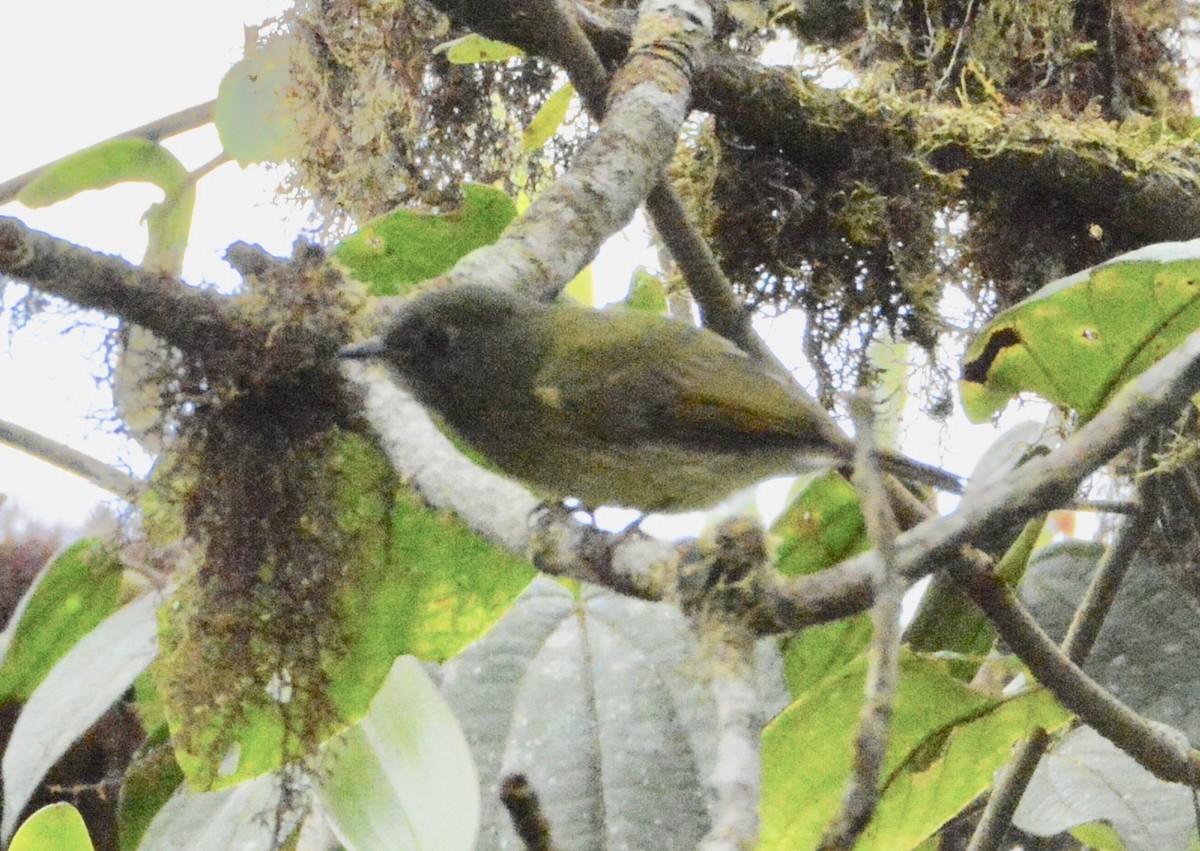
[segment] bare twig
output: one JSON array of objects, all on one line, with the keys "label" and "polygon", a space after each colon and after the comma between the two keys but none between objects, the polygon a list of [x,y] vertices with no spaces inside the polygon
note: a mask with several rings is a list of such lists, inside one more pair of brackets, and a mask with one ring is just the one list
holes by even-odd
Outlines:
[{"label": "bare twig", "polygon": [[1137,514],[1141,509],[1141,505],[1135,500],[1078,499],[1074,499],[1063,507],[1073,511],[1131,515]]},{"label": "bare twig", "polygon": [[130,502],[134,502],[145,492],[146,483],[83,453],[13,423],[0,420],[0,441],[74,474]]},{"label": "bare twig", "polygon": [[1013,758],[1004,770],[1003,776],[992,795],[968,846],[967,851],[993,851],[998,848],[1011,822],[1012,817],[1049,741],[1049,737],[1043,728],[1037,727],[1018,746]]},{"label": "bare twig", "polygon": [[1154,492],[1157,478],[1151,474],[1142,477],[1137,500],[1141,509],[1124,521],[1115,539],[1101,557],[1088,588],[1076,611],[1062,644],[1063,653],[1078,665],[1084,665],[1135,555],[1157,521],[1158,505]]},{"label": "bare twig", "polygon": [[[1135,514],[1124,522],[1115,540],[1104,553],[1062,643],[1062,653],[1075,664],[1081,666],[1086,662],[1100,629],[1110,610],[1120,585],[1137,551],[1157,520],[1157,501],[1154,494],[1156,480],[1153,475],[1141,478]],[[995,851],[1000,844],[1022,795],[1050,741],[1044,729],[1036,728],[1018,748],[1009,767],[989,797],[984,813],[967,851]],[[1140,468],[1145,473],[1145,450]]]},{"label": "bare twig", "polygon": [[890,506],[882,472],[874,459],[876,444],[873,412],[869,389],[860,389],[853,399],[851,406],[858,437],[855,473],[869,535],[879,554],[881,570],[875,584],[875,601],[872,611],[873,634],[869,652],[865,696],[854,741],[853,771],[844,794],[841,810],[827,829],[818,847],[824,851],[852,848],[866,828],[878,804],[878,784],[885,758],[899,667],[901,603],[906,584],[895,568],[895,540],[900,530]]}]

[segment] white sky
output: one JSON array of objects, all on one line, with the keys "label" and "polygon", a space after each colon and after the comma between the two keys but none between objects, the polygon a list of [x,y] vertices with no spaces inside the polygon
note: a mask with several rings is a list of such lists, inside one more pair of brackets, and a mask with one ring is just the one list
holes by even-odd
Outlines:
[{"label": "white sky", "polygon": [[[286,0],[215,0],[202,4],[138,0],[113,0],[100,4],[5,4],[3,14],[6,37],[3,59],[11,77],[5,93],[6,126],[0,133],[0,180],[7,179],[120,132],[212,98],[225,71],[240,57],[245,23],[254,24],[290,5]],[[104,460],[144,472],[148,462],[137,449],[101,428],[97,422],[111,404],[110,394],[94,380],[99,360],[81,357],[94,351],[101,335],[74,329],[64,336],[64,320],[49,315],[35,322],[36,332],[9,333],[7,311],[0,310],[0,416]],[[243,169],[229,163],[199,182],[197,211],[184,269],[185,279],[231,285],[238,279],[220,258],[228,244],[239,239],[261,244],[270,252],[285,255],[306,223],[304,212],[274,198],[278,178],[264,168]],[[139,262],[147,237],[139,217],[161,195],[157,189],[137,184],[84,194],[45,210],[29,210],[15,203],[0,207],[0,215],[17,216],[32,226],[86,246]],[[73,476],[0,444],[0,491],[34,517],[77,527],[108,494]],[[908,428],[903,446],[914,454],[966,473],[997,433],[992,426],[967,426],[960,416],[950,427],[916,423]],[[594,280],[614,287],[603,298],[618,298],[633,262],[653,262],[637,239],[618,236],[606,251]],[[166,143],[189,169],[205,163],[220,151],[215,132],[207,127]],[[763,324],[780,328],[771,338],[796,353],[799,326],[787,317]],[[786,484],[765,489],[775,503],[786,495]],[[783,352],[785,362],[800,363],[799,355]]]}]

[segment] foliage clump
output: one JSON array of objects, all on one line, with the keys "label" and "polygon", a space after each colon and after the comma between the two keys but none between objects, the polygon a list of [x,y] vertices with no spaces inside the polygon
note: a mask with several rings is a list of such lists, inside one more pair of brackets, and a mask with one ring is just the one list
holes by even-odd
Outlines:
[{"label": "foliage clump", "polygon": [[1035,2],[901,4],[871,13],[885,16],[868,27],[858,12],[824,3],[817,21],[809,4],[773,5],[772,26],[804,36],[809,75],[771,70],[745,76],[731,70],[712,100],[718,118],[682,152],[674,174],[730,278],[750,305],[802,309],[807,317],[805,350],[816,370],[823,400],[861,380],[871,341],[885,332],[918,345],[936,361],[935,343],[947,327],[942,298],[946,287],[962,288],[977,307],[973,322],[1016,302],[1049,280],[1150,242],[1196,237],[1195,189],[1200,180],[1181,56],[1181,6],[1168,2],[1109,5]]},{"label": "foliage clump", "polygon": [[513,192],[539,183],[570,150],[523,152],[516,141],[555,87],[556,70],[545,62],[521,59],[479,64],[453,64],[435,47],[466,33],[453,30],[443,15],[418,2],[379,3],[368,0],[330,0],[311,6],[286,22],[298,40],[293,62],[293,95],[316,108],[299,112],[315,124],[300,130],[309,143],[297,163],[300,184],[320,200],[364,222],[403,204],[438,206],[454,199],[462,182],[498,183]]},{"label": "foliage clump", "polygon": [[[285,764],[302,762],[342,719],[331,691],[331,673],[349,652],[337,608],[343,581],[366,556],[353,517],[360,504],[347,489],[348,468],[363,478],[355,448],[364,441],[346,432],[358,425],[333,358],[298,355],[296,346],[310,323],[327,321],[347,335],[354,312],[316,250],[299,247],[295,262],[283,264],[244,246],[232,253],[250,284],[239,305],[263,332],[247,342],[255,352],[215,353],[196,366],[195,384],[208,389],[202,399],[186,405],[170,475],[187,534],[203,551],[163,616],[162,650],[155,669],[181,765],[194,783],[222,785]],[[391,486],[389,472],[361,484],[386,492]],[[378,509],[368,525],[388,528]]]}]

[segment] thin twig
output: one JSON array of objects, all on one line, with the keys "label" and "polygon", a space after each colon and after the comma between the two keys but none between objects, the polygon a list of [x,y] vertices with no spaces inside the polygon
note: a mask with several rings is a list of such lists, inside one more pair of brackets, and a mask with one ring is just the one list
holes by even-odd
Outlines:
[{"label": "thin twig", "polygon": [[1130,515],[1137,514],[1141,509],[1140,504],[1135,500],[1078,499],[1074,499],[1063,508],[1074,511]]},{"label": "thin twig", "polygon": [[1122,582],[1137,552],[1157,521],[1157,500],[1154,494],[1156,478],[1153,474],[1142,477],[1138,498],[1141,509],[1123,522],[1114,541],[1106,550],[1100,560],[1063,640],[1062,648],[1065,655],[1080,666],[1085,664],[1102,626],[1110,611]]},{"label": "thin twig", "polygon": [[[1136,553],[1157,520],[1156,477],[1149,475],[1142,478],[1135,504],[1139,506],[1137,512],[1123,523],[1114,541],[1106,550],[1078,607],[1062,644],[1062,653],[1078,666],[1084,665],[1102,625],[1110,611],[1121,583]],[[1044,729],[1036,728],[1018,748],[1009,768],[995,786],[967,851],[994,851],[999,847],[1022,795],[1050,741]],[[1146,473],[1147,455],[1143,446],[1140,470]]]},{"label": "thin twig", "polygon": [[964,38],[969,26],[975,0],[968,0],[963,21],[959,28],[955,44],[944,73],[934,86],[933,93],[935,99],[941,92],[942,88],[954,69]]},{"label": "thin twig", "polygon": [[852,848],[866,828],[878,804],[878,785],[885,758],[899,667],[901,603],[906,584],[895,568],[895,540],[900,530],[890,506],[882,472],[875,460],[876,433],[869,389],[860,389],[850,404],[858,438],[855,473],[869,535],[880,556],[881,570],[875,586],[875,603],[872,610],[873,635],[869,652],[865,696],[854,741],[853,771],[844,794],[841,810],[827,829],[818,847],[824,851]]},{"label": "thin twig", "polygon": [[95,485],[116,495],[129,502],[134,502],[145,492],[146,483],[92,457],[11,422],[0,420],[0,441],[76,475]]},{"label": "thin twig", "polygon": [[992,851],[998,847],[1006,834],[1014,813],[1049,742],[1049,736],[1043,728],[1037,726],[1025,740],[1019,744],[1013,758],[1005,769],[1002,779],[998,782],[968,846],[967,851]]}]

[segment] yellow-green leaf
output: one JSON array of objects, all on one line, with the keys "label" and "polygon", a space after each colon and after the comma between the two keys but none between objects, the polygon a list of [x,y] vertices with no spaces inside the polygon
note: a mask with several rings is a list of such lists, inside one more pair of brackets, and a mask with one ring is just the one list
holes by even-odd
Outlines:
[{"label": "yellow-green leaf", "polygon": [[97,539],[87,539],[70,546],[42,570],[22,599],[8,626],[0,636],[0,705],[26,701],[48,672],[76,642],[116,610],[119,604],[123,567],[110,548]]},{"label": "yellow-green leaf", "polygon": [[[1068,716],[1044,690],[1034,690],[1005,702],[986,698],[955,679],[942,662],[904,653],[878,811],[858,848],[882,851],[913,847],[940,827],[991,784],[994,771],[1010,758],[1012,745],[1034,724],[1050,728],[1065,722]],[[816,847],[820,834],[841,805],[852,757],[851,742],[863,698],[866,659],[855,661],[796,701],[767,727],[763,735],[762,835],[759,847],[765,851]]]},{"label": "yellow-green leaf", "polygon": [[41,807],[17,830],[8,851],[94,851],[85,823],[79,813],[70,803],[60,802]]},{"label": "yellow-green leaf", "polygon": [[469,183],[463,186],[463,203],[458,209],[439,213],[426,213],[403,209],[382,216],[368,223],[341,243],[331,255],[354,279],[368,285],[373,295],[399,295],[411,286],[445,272],[470,251],[495,241],[516,214],[515,204],[504,192],[485,185]]},{"label": "yellow-green leaf", "polygon": [[[777,568],[786,576],[808,575],[825,569],[871,547],[855,488],[840,474],[831,471],[811,481],[791,503],[772,527],[772,535],[780,541],[776,550]],[[859,615],[804,630],[783,642],[784,668],[789,690],[794,697],[799,697],[858,656],[869,641],[871,630],[869,615]]]},{"label": "yellow-green leaf", "polygon": [[569,82],[551,94],[522,133],[522,149],[528,153],[537,150],[553,137],[565,119],[569,107],[575,93],[574,87]]},{"label": "yellow-green leaf", "polygon": [[1182,342],[1187,335],[1200,326],[1200,240],[1152,245],[1051,283],[1032,296],[998,315],[973,342],[966,354],[960,387],[964,410],[973,421],[985,421],[1003,408],[1010,398],[1022,392],[1034,392],[1052,402],[1077,411],[1084,420],[1094,416],[1120,388]]},{"label": "yellow-green leaf", "polygon": [[472,34],[439,45],[433,49],[435,53],[445,53],[450,62],[456,64],[469,64],[500,61],[524,56],[524,52],[519,48],[501,41],[492,40],[476,34]]},{"label": "yellow-green leaf", "polygon": [[101,189],[125,182],[149,182],[161,188],[169,196],[180,191],[188,182],[187,170],[176,157],[160,145],[145,139],[131,138],[103,142],[60,160],[47,167],[20,192],[16,199],[28,207],[44,207],[66,199],[82,191]]},{"label": "yellow-green leaf", "polygon": [[632,273],[629,291],[625,300],[626,306],[638,310],[659,314],[666,313],[668,305],[666,290],[666,284],[662,276],[649,272],[644,266],[638,265]]}]

